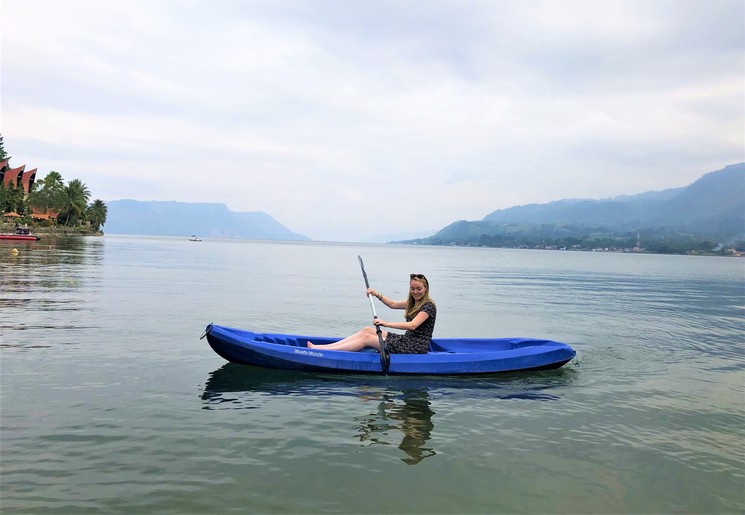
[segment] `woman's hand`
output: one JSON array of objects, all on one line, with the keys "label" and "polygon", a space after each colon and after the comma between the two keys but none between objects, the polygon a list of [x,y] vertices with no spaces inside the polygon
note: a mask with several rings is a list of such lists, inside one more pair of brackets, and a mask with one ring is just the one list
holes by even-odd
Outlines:
[{"label": "woman's hand", "polygon": [[367,288],[366,293],[368,296],[371,295],[376,298],[381,299],[382,295],[377,292],[373,289],[371,288]]},{"label": "woman's hand", "polygon": [[378,318],[374,320],[374,324],[377,326],[385,327],[387,325],[386,322]]}]

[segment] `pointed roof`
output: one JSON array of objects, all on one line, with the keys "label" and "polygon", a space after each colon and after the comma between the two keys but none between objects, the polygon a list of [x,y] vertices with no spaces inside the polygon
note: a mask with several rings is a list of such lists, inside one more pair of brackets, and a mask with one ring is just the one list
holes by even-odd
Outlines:
[{"label": "pointed roof", "polygon": [[22,167],[7,169],[5,172],[3,179],[3,184],[7,187],[11,182],[14,184],[16,183],[18,175],[22,173],[25,168],[25,165],[20,166]]},{"label": "pointed roof", "polygon": [[37,168],[27,171],[23,172],[22,177],[22,182],[23,188],[25,192],[29,192],[35,181],[36,171],[37,173]]}]

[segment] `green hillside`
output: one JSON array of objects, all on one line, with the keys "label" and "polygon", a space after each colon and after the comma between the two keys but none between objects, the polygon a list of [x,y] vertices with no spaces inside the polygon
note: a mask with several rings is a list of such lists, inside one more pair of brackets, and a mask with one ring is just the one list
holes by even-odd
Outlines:
[{"label": "green hillside", "polygon": [[494,211],[478,221],[456,221],[429,237],[405,242],[418,244],[556,248],[634,248],[639,240],[645,250],[657,252],[673,252],[708,251],[722,244],[739,248],[745,245],[745,163],[740,163],[706,174],[687,187],[600,200],[580,199],[562,200],[544,204],[535,204]]}]

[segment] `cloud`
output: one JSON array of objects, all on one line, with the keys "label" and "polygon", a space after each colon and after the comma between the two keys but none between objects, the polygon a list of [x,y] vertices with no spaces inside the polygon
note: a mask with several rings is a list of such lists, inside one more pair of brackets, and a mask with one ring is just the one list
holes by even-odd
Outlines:
[{"label": "cloud", "polygon": [[362,239],[366,236],[444,226],[457,219],[478,219],[500,207],[572,197],[604,197],[686,185],[706,172],[745,159],[745,85],[743,4],[739,1],[656,0],[590,1],[388,1],[368,2],[279,0],[272,2],[199,1],[55,2],[48,0],[4,0],[2,23],[2,128],[6,149],[18,162],[83,180],[96,197],[223,202],[235,211],[264,211],[293,230],[317,239]]}]

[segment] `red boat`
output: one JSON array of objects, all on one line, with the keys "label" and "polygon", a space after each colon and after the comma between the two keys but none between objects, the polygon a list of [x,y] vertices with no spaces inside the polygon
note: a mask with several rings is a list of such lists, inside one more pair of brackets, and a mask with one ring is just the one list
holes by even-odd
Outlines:
[{"label": "red boat", "polygon": [[15,234],[11,234],[5,233],[0,234],[0,240],[28,241],[36,241],[40,240],[40,236],[32,235],[29,229],[24,227],[16,227],[16,231]]}]

